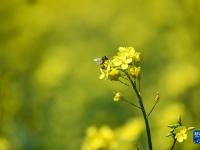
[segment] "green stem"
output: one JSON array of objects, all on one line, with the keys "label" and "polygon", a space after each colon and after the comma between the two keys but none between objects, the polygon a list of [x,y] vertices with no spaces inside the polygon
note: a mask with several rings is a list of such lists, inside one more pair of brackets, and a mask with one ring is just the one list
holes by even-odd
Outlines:
[{"label": "green stem", "polygon": [[125,102],[139,109],[142,109],[140,107],[133,103],[127,100],[123,99],[123,102]]},{"label": "green stem", "polygon": [[155,99],[155,103],[148,114],[147,113],[147,117],[149,117],[153,111],[155,107],[159,101],[159,95],[157,95]]},{"label": "green stem", "polygon": [[143,116],[145,123],[147,135],[148,140],[149,150],[153,150],[152,142],[151,138],[150,125],[149,127],[148,117],[145,110],[142,98],[139,91],[137,90],[136,86],[132,80],[128,73],[126,73],[127,76],[132,86],[132,87],[134,90],[136,94],[139,101],[140,107],[142,111]]},{"label": "green stem", "polygon": [[176,140],[175,138],[172,146],[170,150],[173,150],[175,146],[176,142]]}]

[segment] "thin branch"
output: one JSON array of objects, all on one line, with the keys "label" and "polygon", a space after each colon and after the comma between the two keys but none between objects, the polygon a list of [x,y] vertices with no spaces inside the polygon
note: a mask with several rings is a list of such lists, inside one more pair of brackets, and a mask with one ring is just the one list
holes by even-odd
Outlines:
[{"label": "thin branch", "polygon": [[159,98],[159,94],[158,92],[155,98],[155,102],[153,106],[147,116],[148,117],[149,117],[155,108],[155,107],[159,101],[160,97]]},{"label": "thin branch", "polygon": [[140,83],[140,78],[138,82],[139,82],[139,87],[138,88],[140,93],[141,86]]},{"label": "thin branch", "polygon": [[135,77],[134,80],[135,87],[137,87],[137,81]]},{"label": "thin branch", "polygon": [[175,138],[172,145],[173,146],[169,149],[172,150],[173,150],[175,146],[177,140]]},{"label": "thin branch", "polygon": [[126,77],[126,75],[123,75],[120,77],[126,80],[129,81]]},{"label": "thin branch", "polygon": [[123,101],[139,109],[140,109],[142,108],[133,103],[124,99],[123,100]]},{"label": "thin branch", "polygon": [[119,82],[127,86],[131,86],[130,85],[120,80],[118,80]]},{"label": "thin branch", "polygon": [[139,144],[138,146],[136,143],[136,150],[140,150]]},{"label": "thin branch", "polygon": [[147,136],[148,140],[149,150],[153,150],[152,140],[151,137],[151,133],[149,124],[146,112],[144,106],[142,98],[140,94],[141,94],[138,90],[135,84],[127,72],[124,73],[128,76],[127,77],[129,80],[135,93],[137,94],[135,95],[139,98],[138,99],[141,109],[145,123]]}]

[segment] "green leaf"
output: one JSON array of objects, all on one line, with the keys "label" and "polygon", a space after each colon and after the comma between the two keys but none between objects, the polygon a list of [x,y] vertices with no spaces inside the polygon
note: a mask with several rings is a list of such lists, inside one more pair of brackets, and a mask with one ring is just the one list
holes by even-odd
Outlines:
[{"label": "green leaf", "polygon": [[197,128],[193,127],[188,127],[188,130],[191,131]]},{"label": "green leaf", "polygon": [[181,125],[177,124],[174,124],[172,125],[168,125],[169,128],[176,128]]}]

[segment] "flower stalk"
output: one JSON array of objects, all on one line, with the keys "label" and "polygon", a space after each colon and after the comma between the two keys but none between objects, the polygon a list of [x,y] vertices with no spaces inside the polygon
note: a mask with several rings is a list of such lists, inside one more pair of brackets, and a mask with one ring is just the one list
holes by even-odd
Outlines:
[{"label": "flower stalk", "polygon": [[153,106],[147,116],[148,117],[149,117],[155,108],[159,101],[160,97],[158,91],[157,94],[155,98],[155,102]]},{"label": "flower stalk", "polygon": [[[132,47],[119,47],[117,55],[115,56],[111,59],[109,59],[105,56],[100,59],[95,59],[95,61],[99,60],[100,70],[101,73],[99,78],[102,79],[108,80],[121,82],[123,84],[127,86],[128,86],[130,85],[126,83],[122,81],[124,80],[128,80],[133,89],[133,90],[137,97],[138,98],[139,106],[138,106],[131,102],[127,101],[123,98],[119,92],[115,94],[114,99],[114,101],[118,101],[122,100],[125,102],[127,102],[133,106],[139,108],[142,112],[146,128],[146,131],[148,140],[149,150],[153,150],[151,135],[149,123],[148,118],[149,115],[146,112],[140,92],[140,87],[141,71],[140,62],[141,58],[140,57],[141,53],[140,52],[136,52],[134,48]],[[150,113],[152,112],[155,106],[154,105]],[[138,85],[136,85],[138,80]]]},{"label": "flower stalk", "polygon": [[170,131],[168,135],[166,136],[168,137],[172,137],[173,139],[173,143],[170,149],[171,150],[173,150],[175,146],[175,145],[177,142],[181,143],[185,140],[187,140],[187,131],[191,131],[195,129],[195,127],[190,127],[186,128],[186,127],[182,125],[182,120],[180,116],[179,117],[178,122],[174,124],[170,125],[167,126],[170,128]]},{"label": "flower stalk", "polygon": [[[100,71],[101,73],[99,77],[101,79],[120,82],[121,83],[129,87],[132,87],[134,94],[136,94],[138,101],[139,105],[138,106],[132,102],[128,101],[124,98],[120,92],[115,93],[114,100],[116,102],[122,101],[127,103],[138,109],[142,112],[142,114],[145,124],[149,150],[153,150],[152,140],[151,136],[151,132],[149,122],[149,118],[158,103],[160,98],[159,93],[156,94],[153,105],[149,112],[147,113],[144,106],[144,102],[142,98],[140,90],[141,70],[140,62],[141,60],[141,53],[136,51],[133,47],[119,47],[118,50],[117,55],[110,59],[109,58],[105,56],[101,58],[94,59],[94,61],[98,62],[100,67]],[[177,123],[173,125],[169,125],[168,127],[170,128],[170,133],[166,136],[168,137],[172,137],[173,139],[173,143],[170,150],[173,150],[177,142],[181,143],[185,140],[187,139],[187,131],[193,130],[194,128],[195,127],[191,127],[187,129],[185,126],[182,126],[182,122],[180,116],[179,119]]]},{"label": "flower stalk", "polygon": [[172,145],[173,146],[169,149],[172,150],[173,150],[175,146],[177,140],[175,138]]},{"label": "flower stalk", "polygon": [[135,92],[139,102],[140,106],[143,116],[145,123],[146,130],[148,141],[149,150],[153,150],[152,140],[151,137],[151,133],[149,124],[148,117],[146,113],[146,112],[143,102],[142,98],[139,91],[138,90],[135,84],[129,75],[128,73],[127,76],[131,84],[133,89],[134,89],[134,93]]}]

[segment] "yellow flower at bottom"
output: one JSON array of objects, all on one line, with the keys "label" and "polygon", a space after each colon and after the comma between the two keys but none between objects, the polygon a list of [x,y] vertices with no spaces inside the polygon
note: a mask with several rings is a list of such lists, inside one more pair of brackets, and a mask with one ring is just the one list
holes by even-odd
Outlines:
[{"label": "yellow flower at bottom", "polygon": [[187,133],[186,135],[187,130],[185,126],[181,126],[175,129],[175,135],[176,133],[175,137],[177,140],[177,141],[181,143],[182,142],[184,142],[182,141],[187,139]]},{"label": "yellow flower at bottom", "polygon": [[119,128],[118,127],[117,134],[121,140],[129,142],[132,142],[138,139],[144,129],[143,119],[141,118],[134,118],[130,120],[126,123],[126,124]]},{"label": "yellow flower at bottom", "polygon": [[114,131],[109,127],[107,126],[102,126],[102,127],[98,129],[98,128],[92,126],[87,129],[86,136],[83,142],[82,146],[82,150],[116,150],[116,148],[118,145],[118,143],[117,143]]},{"label": "yellow flower at bottom", "polygon": [[123,100],[123,98],[120,92],[116,92],[118,93],[115,93],[113,100],[116,102],[122,100]]}]

